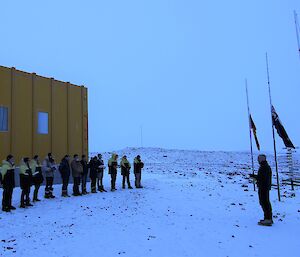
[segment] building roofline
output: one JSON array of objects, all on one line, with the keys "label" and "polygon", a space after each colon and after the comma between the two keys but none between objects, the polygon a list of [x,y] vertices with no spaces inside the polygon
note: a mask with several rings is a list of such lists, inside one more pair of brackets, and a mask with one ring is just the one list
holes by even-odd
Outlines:
[{"label": "building roofline", "polygon": [[31,73],[26,71],[20,70],[15,67],[8,67],[1,65],[0,64],[0,68],[9,69],[9,70],[14,69],[16,71],[29,75],[33,75],[33,74],[37,76],[38,77],[39,77],[47,79],[52,79],[54,81],[63,83],[67,84],[71,86],[82,87],[87,88],[86,86],[82,85],[77,85],[72,83],[68,81],[64,81],[56,79],[52,77],[48,77],[37,74],[35,72],[31,72]]}]

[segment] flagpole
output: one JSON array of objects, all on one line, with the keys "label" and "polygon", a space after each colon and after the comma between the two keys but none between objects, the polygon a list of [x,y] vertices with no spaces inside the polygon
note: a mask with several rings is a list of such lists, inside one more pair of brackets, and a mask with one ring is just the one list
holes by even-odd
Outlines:
[{"label": "flagpole", "polygon": [[295,25],[296,33],[297,41],[298,49],[299,59],[300,57],[300,39],[299,37],[300,27],[297,13],[294,9],[294,17]]},{"label": "flagpole", "polygon": [[276,145],[275,134],[273,121],[272,114],[272,105],[271,90],[270,81],[269,70],[269,66],[268,55],[266,52],[266,59],[267,75],[268,87],[269,93],[270,109],[271,113],[272,131],[273,138],[274,156],[275,162],[276,174],[277,186],[278,198],[279,202],[281,200],[280,193],[280,185],[279,180],[278,167],[277,156]]},{"label": "flagpole", "polygon": [[[251,154],[252,168],[252,173],[254,176],[254,165],[253,150],[252,137],[250,121],[250,110],[249,103],[248,90],[248,86],[247,79],[245,79],[246,94],[247,98],[247,102],[248,116],[249,127],[250,143]],[[255,191],[256,191],[255,183],[253,179],[254,192]]]}]

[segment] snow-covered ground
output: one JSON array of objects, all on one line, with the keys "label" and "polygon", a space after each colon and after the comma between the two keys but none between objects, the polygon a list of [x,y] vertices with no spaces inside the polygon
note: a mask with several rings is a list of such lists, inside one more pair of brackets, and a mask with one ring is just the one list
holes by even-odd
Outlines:
[{"label": "snow-covered ground", "polygon": [[[277,202],[277,191],[273,188],[271,195],[275,224],[271,227],[261,227],[256,224],[263,215],[258,203],[257,195],[248,179],[249,167],[249,155],[245,153],[187,151],[156,149],[152,148],[144,149],[129,148],[118,152],[120,156],[125,153],[131,161],[135,155],[140,154],[146,163],[142,181],[145,189],[121,190],[121,176],[118,174],[118,190],[114,192],[91,194],[81,197],[59,198],[61,186],[55,185],[55,199],[42,201],[27,209],[18,209],[10,213],[0,213],[0,256],[58,256],[62,257],[91,256],[165,257],[204,256],[300,256],[300,242],[299,238],[300,222],[300,201],[298,188],[295,192],[297,197],[292,197],[290,187],[282,188],[282,202]],[[13,202],[15,206],[19,205],[20,189],[15,189]],[[109,177],[106,173],[105,181],[106,188],[109,189]],[[109,154],[105,152],[104,157],[108,160]],[[40,196],[45,188],[41,187]]]}]

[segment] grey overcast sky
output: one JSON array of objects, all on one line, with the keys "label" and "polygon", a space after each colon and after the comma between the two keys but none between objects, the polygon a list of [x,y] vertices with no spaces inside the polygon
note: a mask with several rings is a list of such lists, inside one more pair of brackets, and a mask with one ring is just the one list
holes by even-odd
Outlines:
[{"label": "grey overcast sky", "polygon": [[[247,150],[249,146],[244,79],[248,78],[251,108],[261,146],[263,151],[272,149],[271,121],[266,80],[265,51],[269,52],[273,103],[292,141],[299,147],[300,141],[300,103],[300,61],[297,51],[296,36],[293,17],[293,10],[300,12],[300,0],[294,0],[217,0],[113,0],[107,1],[95,0],[7,1],[1,0],[0,7],[1,39],[0,44],[0,64],[77,84],[87,86],[89,91],[89,143],[91,151],[101,151],[141,145],[140,134],[140,127],[143,126],[143,146],[189,149],[212,150]],[[284,146],[278,138],[278,149]]]}]

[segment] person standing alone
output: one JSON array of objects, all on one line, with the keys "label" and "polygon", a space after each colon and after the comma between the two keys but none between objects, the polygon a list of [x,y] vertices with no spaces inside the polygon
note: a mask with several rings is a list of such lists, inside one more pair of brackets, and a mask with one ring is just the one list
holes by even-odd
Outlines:
[{"label": "person standing alone", "polygon": [[141,159],[140,155],[137,155],[134,160],[134,166],[135,182],[135,187],[138,188],[143,188],[143,186],[141,184],[141,173],[144,166],[144,164]]},{"label": "person standing alone", "polygon": [[259,202],[261,206],[264,213],[264,219],[259,221],[258,224],[261,225],[270,226],[273,224],[272,213],[272,207],[270,201],[269,194],[271,189],[272,181],[272,172],[270,167],[266,159],[266,155],[262,154],[258,156],[258,161],[260,165],[257,175],[252,175],[251,173],[250,177],[254,178],[257,181],[258,189]]}]

